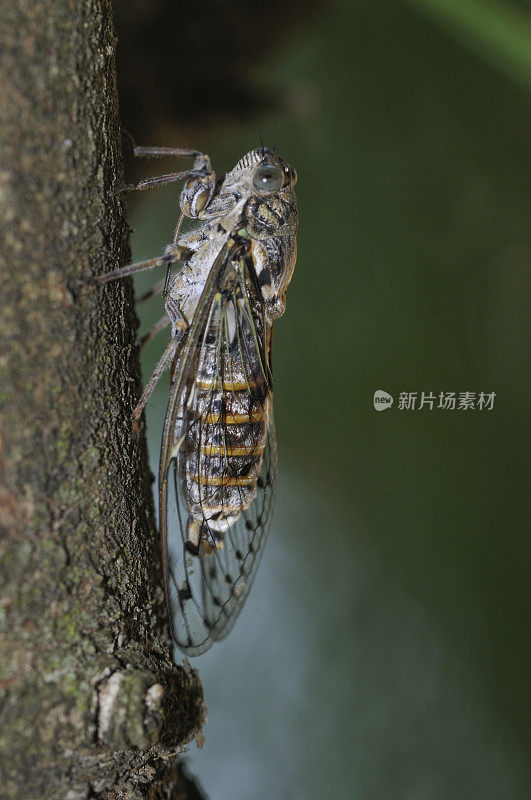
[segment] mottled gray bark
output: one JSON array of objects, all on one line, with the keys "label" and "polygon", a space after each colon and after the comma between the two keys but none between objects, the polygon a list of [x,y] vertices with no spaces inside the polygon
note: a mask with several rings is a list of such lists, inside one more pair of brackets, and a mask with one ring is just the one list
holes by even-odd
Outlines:
[{"label": "mottled gray bark", "polygon": [[109,0],[0,0],[0,270],[0,466],[1,582],[0,621],[0,782],[2,799],[15,798],[160,797],[180,780],[174,756],[199,731],[205,714],[197,672],[173,665],[160,583],[159,557],[144,439],[132,440],[130,414],[141,389],[135,338],[136,327],[131,282],[96,287],[91,276],[123,265],[129,254],[122,204],[108,193],[122,174],[114,67],[115,44]]}]

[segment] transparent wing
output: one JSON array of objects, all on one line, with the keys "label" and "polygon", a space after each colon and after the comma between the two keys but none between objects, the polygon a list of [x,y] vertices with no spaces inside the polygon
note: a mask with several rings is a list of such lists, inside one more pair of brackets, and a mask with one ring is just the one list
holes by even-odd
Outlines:
[{"label": "transparent wing", "polygon": [[276,476],[276,456],[269,357],[270,330],[265,323],[262,304],[245,259],[227,248],[212,269],[180,357],[166,418],[160,473],[160,515],[163,544],[166,593],[173,635],[179,647],[188,655],[199,655],[229,633],[249,592],[263,550],[272,509]]}]

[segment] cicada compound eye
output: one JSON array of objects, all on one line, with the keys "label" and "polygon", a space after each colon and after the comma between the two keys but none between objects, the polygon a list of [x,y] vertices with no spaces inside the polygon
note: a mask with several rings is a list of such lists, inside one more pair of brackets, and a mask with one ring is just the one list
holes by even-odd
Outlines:
[{"label": "cicada compound eye", "polygon": [[256,170],[253,177],[253,185],[255,189],[261,193],[266,194],[274,193],[281,188],[283,181],[283,173],[280,167],[275,164],[261,164]]}]

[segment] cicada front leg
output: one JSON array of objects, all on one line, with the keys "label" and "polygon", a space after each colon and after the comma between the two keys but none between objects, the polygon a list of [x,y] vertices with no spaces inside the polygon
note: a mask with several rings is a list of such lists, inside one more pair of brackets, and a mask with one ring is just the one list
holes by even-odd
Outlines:
[{"label": "cicada front leg", "polygon": [[180,204],[183,214],[188,217],[194,219],[199,219],[210,202],[214,193],[216,182],[216,175],[211,169],[209,156],[201,156],[205,161],[206,174],[193,176],[185,183],[181,195]]},{"label": "cicada front leg", "polygon": [[194,163],[193,168],[186,172],[174,173],[143,181],[135,186],[127,187],[133,189],[143,189],[169,182],[184,179],[186,182],[181,193],[180,203],[183,214],[190,218],[199,218],[209,203],[214,193],[216,182],[216,176],[212,168],[209,156],[198,151],[187,149],[159,147],[146,147],[134,146],[133,151],[135,156],[154,157],[194,157]]},{"label": "cicada front leg", "polygon": [[113,194],[139,190],[144,190],[169,183],[192,179],[206,178],[210,175],[214,175],[215,184],[215,176],[211,168],[210,157],[195,150],[172,148],[135,146],[132,151],[136,157],[194,157],[194,163],[193,168],[185,171],[166,174],[141,180],[136,184],[125,184],[119,185],[114,189]]}]

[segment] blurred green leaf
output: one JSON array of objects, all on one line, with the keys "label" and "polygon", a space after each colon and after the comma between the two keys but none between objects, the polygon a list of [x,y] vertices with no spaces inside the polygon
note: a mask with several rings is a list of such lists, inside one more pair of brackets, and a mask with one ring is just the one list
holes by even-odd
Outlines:
[{"label": "blurred green leaf", "polygon": [[526,85],[531,87],[531,15],[523,8],[502,0],[406,0],[407,4],[418,9],[440,24],[463,43],[497,68]]}]

